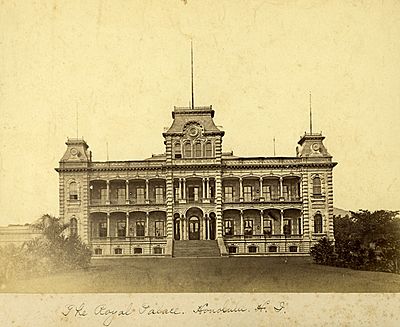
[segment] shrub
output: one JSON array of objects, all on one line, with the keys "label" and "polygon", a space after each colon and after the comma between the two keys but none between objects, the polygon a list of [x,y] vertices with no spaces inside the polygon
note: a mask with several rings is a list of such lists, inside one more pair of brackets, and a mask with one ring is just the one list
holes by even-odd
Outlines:
[{"label": "shrub", "polygon": [[311,248],[310,253],[316,263],[328,265],[333,264],[336,258],[336,256],[334,250],[333,242],[329,241],[325,236],[324,238],[320,239],[317,244],[316,244]]}]

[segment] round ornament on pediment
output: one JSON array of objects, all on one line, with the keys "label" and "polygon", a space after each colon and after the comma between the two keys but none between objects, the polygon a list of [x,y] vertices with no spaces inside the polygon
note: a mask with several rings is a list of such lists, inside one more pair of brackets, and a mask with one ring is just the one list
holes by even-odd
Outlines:
[{"label": "round ornament on pediment", "polygon": [[79,152],[76,148],[71,148],[70,152],[72,156],[77,156]]},{"label": "round ornament on pediment", "polygon": [[319,151],[320,149],[320,145],[318,143],[314,143],[313,145],[312,143],[312,149],[315,151]]},{"label": "round ornament on pediment", "polygon": [[199,132],[199,129],[195,126],[191,126],[188,130],[188,135],[192,137],[194,137],[198,136]]}]

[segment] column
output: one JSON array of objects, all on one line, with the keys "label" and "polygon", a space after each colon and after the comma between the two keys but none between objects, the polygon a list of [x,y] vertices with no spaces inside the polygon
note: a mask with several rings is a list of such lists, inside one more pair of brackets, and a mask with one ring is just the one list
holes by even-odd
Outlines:
[{"label": "column", "polygon": [[150,236],[149,233],[149,212],[146,212],[146,221],[145,232],[145,236]]},{"label": "column", "polygon": [[280,226],[280,234],[283,234],[283,226],[284,214],[283,210],[280,210],[281,223]]},{"label": "column", "polygon": [[208,215],[205,216],[206,226],[206,240],[210,240],[210,217],[209,219]]},{"label": "column", "polygon": [[129,212],[126,212],[126,235],[124,236],[128,237],[129,235]]},{"label": "column", "polygon": [[126,200],[126,204],[129,204],[129,180],[126,180],[126,186],[125,184],[126,188],[125,190]]},{"label": "column", "polygon": [[183,180],[183,200],[186,201],[186,180],[185,178],[181,179]]},{"label": "column", "polygon": [[243,212],[241,209],[240,214],[240,229],[241,227],[240,231],[241,235],[244,235],[244,221],[243,216]]},{"label": "column", "polygon": [[210,180],[207,176],[206,181],[206,198],[209,199],[210,199]]},{"label": "column", "polygon": [[283,197],[283,177],[280,177],[280,199],[281,201],[284,200]]},{"label": "column", "polygon": [[206,197],[206,179],[204,178],[202,178],[202,199],[203,203]]},{"label": "column", "polygon": [[242,202],[243,202],[243,190],[242,177],[239,177],[239,201]]},{"label": "column", "polygon": [[180,240],[181,240],[185,239],[183,237],[183,216],[181,216],[181,218],[179,220],[179,228],[180,236]]},{"label": "column", "polygon": [[149,202],[149,181],[150,180],[146,179],[146,186],[145,201],[147,205]]},{"label": "column", "polygon": [[187,238],[187,232],[186,234],[187,228],[187,223],[186,219],[182,214],[183,223],[183,227],[182,231],[183,235],[182,234],[183,238],[181,239],[186,240]]},{"label": "column", "polygon": [[179,192],[178,201],[182,199],[182,180],[180,177],[178,182],[179,186]]},{"label": "column", "polygon": [[202,226],[203,224],[203,233],[202,237],[203,235],[202,239],[205,240],[207,239],[207,235],[206,226],[207,226],[206,221],[206,217],[203,217],[202,222],[203,222]]},{"label": "column", "polygon": [[106,182],[106,204],[110,204],[110,182],[108,179]]},{"label": "column", "polygon": [[264,201],[263,192],[263,179],[261,176],[259,180],[260,182],[260,201]]},{"label": "column", "polygon": [[260,234],[263,235],[264,233],[263,226],[264,228],[263,223],[263,212],[261,209],[260,214],[260,230],[261,228]]},{"label": "column", "polygon": [[110,213],[107,213],[107,237],[110,237]]}]

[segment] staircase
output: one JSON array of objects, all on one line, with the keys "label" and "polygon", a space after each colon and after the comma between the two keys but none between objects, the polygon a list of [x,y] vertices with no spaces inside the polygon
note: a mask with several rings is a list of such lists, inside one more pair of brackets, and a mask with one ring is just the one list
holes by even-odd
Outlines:
[{"label": "staircase", "polygon": [[213,240],[179,240],[174,242],[173,257],[220,257],[220,252],[217,243],[217,241]]}]

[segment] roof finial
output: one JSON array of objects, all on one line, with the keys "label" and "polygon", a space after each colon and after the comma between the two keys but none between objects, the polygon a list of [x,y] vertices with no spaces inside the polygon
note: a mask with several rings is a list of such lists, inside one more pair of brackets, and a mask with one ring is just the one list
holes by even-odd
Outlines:
[{"label": "roof finial", "polygon": [[312,133],[312,103],[311,96],[311,92],[310,90],[309,96],[309,100],[310,116],[310,136]]},{"label": "roof finial", "polygon": [[191,106],[193,110],[194,108],[194,89],[193,72],[193,42],[191,39],[191,95],[192,101]]},{"label": "roof finial", "polygon": [[273,153],[275,157],[276,155],[276,140],[274,135],[273,140]]},{"label": "roof finial", "polygon": [[78,105],[76,102],[76,136],[78,140],[79,137],[79,122],[78,109]]}]

